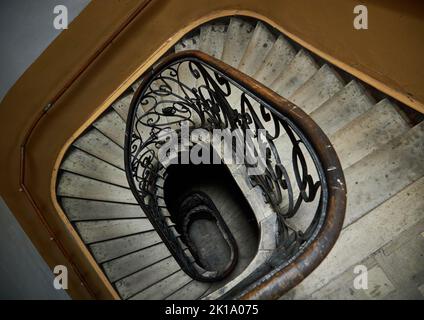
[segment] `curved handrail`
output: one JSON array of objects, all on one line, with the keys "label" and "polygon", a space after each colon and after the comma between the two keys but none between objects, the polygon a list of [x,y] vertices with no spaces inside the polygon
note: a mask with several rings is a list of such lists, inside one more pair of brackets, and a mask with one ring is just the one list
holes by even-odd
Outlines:
[{"label": "curved handrail", "polygon": [[[346,206],[346,192],[344,176],[337,156],[328,138],[313,120],[298,107],[243,73],[208,55],[198,51],[185,51],[163,58],[145,73],[131,104],[128,119],[125,146],[125,166],[129,185],[135,197],[173,254],[180,258],[179,263],[186,272],[193,276],[189,260],[183,258],[184,254],[175,237],[166,229],[165,218],[158,206],[153,185],[158,177],[158,170],[152,163],[153,147],[158,145],[158,137],[164,128],[180,125],[182,120],[190,120],[193,114],[198,117],[198,127],[238,129],[254,126],[257,133],[264,123],[273,124],[274,134],[266,133],[266,140],[271,144],[268,149],[266,174],[251,177],[251,183],[261,186],[268,203],[272,206],[279,220],[280,234],[279,245],[270,258],[249,276],[226,293],[222,298],[261,299],[277,298],[301,281],[316,268],[332,248],[342,228]],[[290,231],[284,220],[296,214],[301,203],[313,201],[319,189],[320,195],[318,208],[311,225],[304,234],[296,231],[288,236]],[[281,161],[273,140],[284,134],[291,142],[295,185],[299,190],[299,196],[295,199],[289,176]],[[205,82],[195,90],[180,82],[178,74],[181,63],[187,63],[190,75]],[[307,150],[318,173],[319,181],[315,183],[308,171],[307,163],[300,147],[301,143]],[[242,111],[237,111],[227,100],[231,93],[231,85],[241,90],[240,103]],[[147,138],[142,138],[139,130],[141,125],[149,129]],[[179,87],[180,93],[172,92],[170,82]],[[285,190],[289,195],[284,207],[282,195]],[[144,107],[149,109],[141,116],[138,108]],[[259,107],[259,111],[253,110],[255,102]],[[163,83],[155,88],[155,80]],[[160,122],[168,117],[175,120]],[[160,97],[168,97],[159,103]],[[150,160],[146,162],[145,153]]]}]

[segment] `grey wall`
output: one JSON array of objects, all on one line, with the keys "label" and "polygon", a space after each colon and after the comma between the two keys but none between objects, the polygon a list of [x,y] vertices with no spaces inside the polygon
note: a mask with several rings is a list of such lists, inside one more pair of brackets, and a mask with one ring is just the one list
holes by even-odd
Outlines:
[{"label": "grey wall", "polygon": [[[53,8],[59,4],[67,6],[69,15],[69,23],[88,4],[89,0],[0,0],[0,101],[22,74],[47,47],[61,31],[53,28]],[[70,299],[65,291],[53,289],[53,274],[39,254],[14,217],[0,196],[0,299]]]},{"label": "grey wall", "polygon": [[2,199],[0,197],[0,299],[70,299],[64,290],[58,290],[54,289],[53,284],[54,277],[52,272],[37,251],[16,220]]},{"label": "grey wall", "polygon": [[59,34],[61,30],[56,30],[53,26],[53,20],[55,16],[53,10],[56,5],[64,5],[68,8],[69,24],[89,2],[89,0],[0,0],[0,89],[0,101],[7,92],[23,73]]}]

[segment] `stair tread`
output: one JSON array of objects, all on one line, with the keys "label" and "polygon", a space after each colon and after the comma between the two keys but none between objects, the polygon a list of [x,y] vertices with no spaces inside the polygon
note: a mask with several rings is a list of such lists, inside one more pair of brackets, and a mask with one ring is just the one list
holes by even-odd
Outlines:
[{"label": "stair tread", "polygon": [[137,203],[131,191],[131,190],[121,187],[82,176],[67,172],[62,172],[61,176],[58,183],[57,194],[61,196],[79,198],[93,200],[100,200],[125,203]]},{"label": "stair tread", "polygon": [[173,274],[166,278],[143,291],[130,298],[130,300],[159,300],[163,299],[177,291],[193,280],[181,270]]},{"label": "stair tread", "polygon": [[268,53],[271,49],[275,41],[275,37],[262,22],[258,22],[253,33],[248,45],[240,62],[238,68],[240,71],[250,76],[253,76],[263,63]]},{"label": "stair tread", "polygon": [[124,146],[126,125],[122,118],[113,110],[112,110],[101,116],[98,120],[96,120],[92,125],[100,131],[111,140],[123,148]]},{"label": "stair tread", "polygon": [[309,53],[308,53],[303,49],[299,51],[285,70],[271,85],[271,89],[280,95],[285,98],[289,97],[309,79],[318,71],[318,66]]},{"label": "stair tread", "polygon": [[[424,219],[421,219],[419,222],[406,229],[402,229],[401,234],[393,234],[393,238],[387,243],[359,262],[354,264],[324,286],[314,292],[311,296],[312,299],[367,300],[371,299],[388,300],[419,300],[424,298],[419,289],[419,283],[416,279],[424,272],[424,240],[422,234],[424,227]],[[355,290],[354,285],[354,280],[358,274],[354,272],[358,264],[365,266],[368,270],[368,289],[362,290]]]},{"label": "stair tread", "polygon": [[239,18],[233,17],[230,21],[228,28],[225,42],[223,50],[222,61],[234,67],[238,67],[239,64],[248,45],[253,32],[254,28],[251,24]]},{"label": "stair tread", "polygon": [[171,256],[153,265],[148,267],[125,278],[116,282],[116,287],[122,298],[126,299],[142,291],[150,286],[155,284],[159,282],[176,271],[180,270],[179,266],[175,259]]},{"label": "stair tread", "polygon": [[366,215],[349,226],[342,231],[340,236],[334,247],[327,257],[302,283],[292,290],[296,299],[304,299],[317,290],[324,286],[353,265],[357,264],[370,255],[389,242],[403,231],[409,228],[424,218],[424,197],[421,196],[424,192],[424,177],[411,184]]},{"label": "stair tread", "polygon": [[341,162],[343,168],[347,168],[364,157],[393,139],[407,132],[410,128],[409,124],[405,121],[389,100],[385,99],[332,135],[330,139],[335,148]]},{"label": "stair tread", "polygon": [[411,129],[405,134],[391,141],[384,146],[368,155],[355,164],[344,170],[349,197],[347,204],[345,220],[345,226],[350,224],[358,219],[374,208],[376,207],[411,183],[420,178],[424,175],[424,121]]},{"label": "stair tread", "polygon": [[179,42],[175,45],[175,52],[179,52],[189,50],[198,50],[200,41],[199,40],[199,35],[193,35],[195,36],[185,38]]},{"label": "stair tread", "polygon": [[146,217],[143,211],[138,204],[127,204],[90,200],[70,198],[63,197],[61,199],[61,203],[70,221],[95,220],[126,218],[135,218]]},{"label": "stair tread", "polygon": [[208,290],[211,286],[211,284],[209,283],[200,282],[196,281],[192,281],[171,295],[166,298],[166,300],[196,300],[201,298]]},{"label": "stair tread", "polygon": [[127,119],[130,106],[133,96],[133,92],[129,93],[127,92],[122,95],[112,104],[112,108],[119,114],[124,121],[128,120]]},{"label": "stair tread", "polygon": [[301,108],[308,114],[312,112],[342,89],[343,89],[344,85],[343,81],[334,69],[327,64],[324,64],[312,77],[293,93],[289,100]]},{"label": "stair tread", "polygon": [[222,55],[225,40],[226,32],[226,24],[222,23],[213,23],[202,26],[200,30],[200,41],[199,50],[214,57],[215,58],[220,59]]},{"label": "stair tread", "polygon": [[375,100],[368,94],[364,87],[354,80],[353,80],[321,106],[312,112],[310,115],[326,134],[330,135],[337,131],[368,110],[375,104]]},{"label": "stair tread", "polygon": [[136,234],[127,236],[120,238],[105,241],[89,245],[92,252],[97,262],[100,263],[123,256],[149,246],[162,242],[161,238],[156,231],[150,231],[139,234]]},{"label": "stair tread", "polygon": [[112,220],[90,221],[84,221],[76,222],[75,225],[85,243],[90,243],[97,242],[130,235],[132,234],[150,231],[154,229],[148,219],[144,218],[140,218],[136,219],[118,219]]},{"label": "stair tread", "polygon": [[[398,191],[424,174],[424,169],[419,169],[419,164],[423,162],[423,156],[417,155],[420,145],[420,137],[424,137],[422,124],[411,130],[391,104],[383,100],[380,106],[382,111],[376,106],[375,110],[360,117],[340,135],[336,133],[330,138],[343,167],[349,197],[346,210],[345,225],[349,224],[360,217]],[[290,221],[297,229],[309,225],[312,218],[312,214],[315,210],[316,202],[300,206],[299,212]],[[310,157],[306,157],[305,159],[311,175],[316,179],[317,175]],[[285,167],[291,167],[291,155],[288,153],[281,156],[281,161]],[[287,136],[283,136],[276,144],[278,148],[289,143]],[[293,187],[295,195],[299,191],[296,183]],[[289,171],[290,180],[294,182],[295,176]],[[384,117],[385,109],[389,110],[388,117]],[[390,126],[392,119],[392,114],[395,120],[394,124]]]},{"label": "stair tread", "polygon": [[125,169],[124,162],[124,150],[96,129],[93,128],[88,131],[79,137],[73,144],[75,146],[80,149],[122,169]]},{"label": "stair tread", "polygon": [[88,177],[106,182],[116,184],[128,188],[128,182],[126,176],[125,171],[109,164],[85,152],[78,149],[71,149],[67,154],[66,159],[62,163],[60,168],[64,170],[79,174]]},{"label": "stair tread", "polygon": [[143,249],[105,263],[103,265],[104,270],[110,281],[114,282],[133,273],[145,268],[171,255],[170,251],[168,249],[164,243],[160,243],[153,246],[149,247]]},{"label": "stair tread", "polygon": [[254,75],[254,78],[265,85],[268,86],[280,75],[290,62],[294,58],[296,53],[294,49],[290,44],[285,38],[284,36],[280,35],[275,42],[270,50],[261,66]]}]

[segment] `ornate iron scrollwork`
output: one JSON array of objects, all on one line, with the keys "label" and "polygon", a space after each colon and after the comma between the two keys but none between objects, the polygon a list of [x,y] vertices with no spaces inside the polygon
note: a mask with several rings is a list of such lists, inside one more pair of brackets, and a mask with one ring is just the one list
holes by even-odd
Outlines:
[{"label": "ornate iron scrollwork", "polygon": [[[161,184],[167,171],[159,159],[158,150],[164,144],[163,135],[172,128],[180,135],[183,122],[189,123],[190,130],[200,128],[210,131],[217,129],[241,130],[242,134],[250,130],[257,139],[261,130],[265,131],[265,166],[262,174],[253,174],[249,176],[252,186],[259,186],[267,203],[272,207],[278,218],[280,228],[278,238],[279,250],[284,250],[286,259],[290,259],[318,230],[326,212],[326,191],[321,180],[326,176],[313,148],[301,131],[291,120],[261,98],[259,86],[257,92],[248,91],[235,79],[224,73],[225,65],[219,70],[198,57],[187,55],[176,57],[152,69],[144,78],[132,101],[127,124],[125,155],[127,177],[134,195],[180,265],[192,278],[204,281],[213,281],[222,278],[222,274],[208,272],[201,267],[187,247],[183,237],[169,223],[169,214],[164,204]],[[319,194],[319,203],[310,225],[304,231],[294,230],[287,221],[297,214],[302,204],[314,201]],[[289,166],[281,160],[283,156],[291,161]],[[285,142],[284,147],[277,144],[281,141]],[[253,164],[245,163],[247,168]],[[311,166],[315,173],[310,173]],[[309,155],[305,157],[305,149]]]}]

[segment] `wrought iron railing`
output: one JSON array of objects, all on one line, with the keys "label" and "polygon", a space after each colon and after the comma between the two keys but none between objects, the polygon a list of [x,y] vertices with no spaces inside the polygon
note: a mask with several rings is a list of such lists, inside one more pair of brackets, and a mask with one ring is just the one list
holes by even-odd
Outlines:
[{"label": "wrought iron railing", "polygon": [[[210,132],[216,129],[227,129],[243,140],[249,131],[266,146],[261,154],[258,145],[246,147],[251,157],[263,157],[262,170],[252,170],[248,177],[252,187],[259,186],[263,193],[264,201],[269,204],[278,220],[277,246],[269,259],[258,267],[254,272],[225,294],[224,298],[276,298],[307,276],[322,260],[334,244],[343,224],[346,196],[344,177],[337,156],[328,139],[320,129],[303,111],[254,80],[231,67],[199,51],[188,51],[167,56],[145,73],[140,86],[133,99],[128,116],[125,149],[125,166],[130,188],[142,208],[184,271],[194,279],[205,281],[215,281],[224,278],[232,268],[237,255],[233,254],[232,263],[222,272],[205,270],[198,260],[187,236],[181,234],[166,206],[163,193],[163,183],[166,173],[166,161],[170,162],[171,154],[161,154],[161,149],[167,141],[165,137],[174,129],[180,142],[184,123],[192,130],[200,128]],[[305,211],[304,204],[316,202],[311,220],[303,230],[296,230],[288,221]],[[258,168],[259,162],[255,164],[246,160],[242,165],[252,169]],[[173,157],[180,157],[181,149]]]}]

